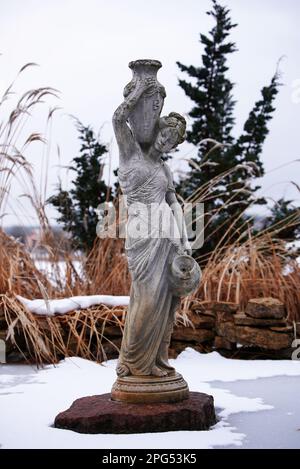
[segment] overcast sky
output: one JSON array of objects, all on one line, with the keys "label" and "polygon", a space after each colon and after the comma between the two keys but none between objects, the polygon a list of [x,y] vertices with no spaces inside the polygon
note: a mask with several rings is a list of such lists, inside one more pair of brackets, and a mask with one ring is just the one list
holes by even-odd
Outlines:
[{"label": "overcast sky", "polygon": [[[0,20],[0,92],[4,89],[14,77],[18,69],[27,62],[37,62],[40,66],[26,71],[19,79],[15,87],[17,92],[38,86],[51,86],[60,90],[60,100],[56,102],[52,100],[50,105],[59,105],[62,109],[56,113],[52,128],[48,195],[54,192],[59,174],[67,188],[70,182],[64,171],[59,171],[56,146],[60,146],[62,165],[67,165],[78,152],[79,145],[73,123],[68,115],[74,115],[97,131],[101,128],[102,141],[110,144],[111,150],[112,169],[118,165],[118,153],[111,125],[112,113],[121,101],[123,88],[132,76],[127,62],[140,58],[152,58],[161,60],[163,67],[159,72],[159,81],[166,87],[167,95],[163,112],[177,111],[185,115],[191,108],[192,104],[178,85],[179,71],[176,65],[178,60],[187,65],[200,65],[202,47],[199,43],[199,32],[206,34],[212,25],[212,20],[204,13],[210,8],[211,0],[83,0],[0,0],[1,11]],[[262,156],[267,174],[262,182],[263,194],[277,199],[282,196],[297,199],[299,205],[300,193],[288,181],[300,182],[300,163],[287,164],[300,157],[299,146],[300,118],[300,94],[294,87],[300,88],[300,4],[299,0],[222,0],[231,8],[233,21],[239,24],[231,36],[239,49],[230,59],[230,77],[235,83],[234,95],[237,100],[235,133],[238,135],[263,86],[269,83],[280,57],[284,56],[280,66],[283,84],[276,102],[276,110]],[[23,190],[15,187],[7,212],[12,213],[4,219],[5,225],[18,222],[29,223],[34,222],[28,201],[21,199],[24,209],[20,207],[17,197]],[[37,181],[40,177],[44,152],[37,143],[26,155],[33,165]],[[27,126],[28,131],[44,131],[46,111],[37,114]],[[177,155],[175,159],[194,155],[195,148],[186,144]],[[174,161],[173,168],[176,172],[182,163]],[[55,211],[51,208],[49,212],[51,218],[55,217]]]}]

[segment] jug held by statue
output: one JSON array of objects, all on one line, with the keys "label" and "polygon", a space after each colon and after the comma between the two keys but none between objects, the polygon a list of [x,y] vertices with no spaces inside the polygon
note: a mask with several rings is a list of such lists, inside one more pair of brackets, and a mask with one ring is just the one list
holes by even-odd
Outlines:
[{"label": "jug held by statue", "polygon": [[124,90],[124,97],[126,97],[133,89],[137,80],[141,80],[154,79],[154,85],[146,92],[143,95],[135,107],[131,112],[128,120],[133,133],[136,139],[143,147],[151,144],[155,138],[158,128],[158,123],[166,95],[165,88],[157,81],[157,73],[161,66],[161,62],[154,60],[137,60],[129,63],[129,68],[133,71],[133,76],[131,82],[127,84]]},{"label": "jug held by statue", "polygon": [[193,257],[183,254],[177,254],[174,258],[170,266],[170,272],[169,281],[172,292],[178,297],[182,296],[186,296],[192,293],[196,290],[199,285],[200,280],[201,276],[201,270],[198,264]]}]

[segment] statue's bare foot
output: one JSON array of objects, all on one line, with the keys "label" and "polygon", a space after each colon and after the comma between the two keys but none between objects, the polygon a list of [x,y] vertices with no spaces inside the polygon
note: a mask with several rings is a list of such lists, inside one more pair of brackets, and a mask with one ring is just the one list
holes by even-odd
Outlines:
[{"label": "statue's bare foot", "polygon": [[165,371],[156,366],[155,365],[152,369],[152,373],[150,373],[154,376],[160,377],[167,376],[167,371]]},{"label": "statue's bare foot", "polygon": [[129,369],[126,365],[122,364],[120,364],[117,366],[116,373],[117,371],[117,376],[122,377],[128,376],[130,374],[130,370]]}]

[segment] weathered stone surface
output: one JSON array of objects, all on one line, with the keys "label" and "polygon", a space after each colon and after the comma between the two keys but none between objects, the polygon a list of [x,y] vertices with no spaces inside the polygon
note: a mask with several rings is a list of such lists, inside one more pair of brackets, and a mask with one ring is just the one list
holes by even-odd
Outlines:
[{"label": "weathered stone surface", "polygon": [[225,337],[228,341],[233,342],[237,342],[236,332],[236,328],[234,325],[233,321],[231,322],[217,322],[216,325],[216,333],[218,336]]},{"label": "weathered stone surface", "polygon": [[204,329],[196,329],[188,327],[175,327],[172,336],[172,340],[177,340],[185,342],[195,341],[194,342],[200,343],[211,340],[213,339],[215,334],[212,330]]},{"label": "weathered stone surface", "polygon": [[197,314],[195,311],[191,311],[193,312],[190,312],[188,317],[192,322],[195,328],[211,329],[214,327],[215,323],[215,317],[213,316],[208,316],[210,315],[205,316],[201,314]]},{"label": "weathered stone surface", "polygon": [[255,345],[259,347],[271,350],[279,350],[287,348],[291,346],[292,338],[291,334],[286,334],[260,328],[244,327],[236,326],[236,334],[237,342],[247,345]]},{"label": "weathered stone surface", "polygon": [[200,353],[211,353],[213,350],[213,345],[211,341],[209,342],[200,343],[190,342],[191,343],[180,341],[171,341],[171,342],[168,353],[168,357],[173,359],[177,358],[178,355],[188,347],[192,348]]},{"label": "weathered stone surface", "polygon": [[86,433],[95,434],[99,433],[112,434],[141,433],[175,431],[186,430],[207,430],[216,423],[216,419],[214,407],[213,397],[202,393],[191,392],[188,399],[175,404],[166,403],[162,404],[126,404],[110,400],[110,394],[86,397],[76,400],[69,409],[56,416],[54,426],[58,428],[72,430],[81,433]]},{"label": "weathered stone surface", "polygon": [[93,315],[94,320],[97,321],[97,325],[101,327],[102,323],[108,324],[106,325],[111,324],[111,320],[114,324],[117,320],[122,320],[123,315],[123,313],[125,318],[126,316],[126,311],[122,310],[115,310],[117,311],[112,310],[108,312],[107,311],[97,310],[91,308],[91,311]]},{"label": "weathered stone surface", "polygon": [[136,84],[140,82],[144,79],[152,80],[154,89],[147,93],[143,93],[143,99],[137,99],[129,114],[128,119],[130,126],[134,131],[134,135],[136,139],[142,147],[152,145],[154,139],[158,121],[162,110],[166,93],[164,87],[157,81],[157,72],[162,66],[161,62],[156,60],[138,60],[129,62],[129,67],[133,73],[132,81],[126,85],[123,95],[126,97],[131,94],[136,87]]},{"label": "weathered stone surface", "polygon": [[284,327],[273,327],[269,328],[273,331],[275,331],[281,333],[293,333],[294,331],[294,330],[293,326],[287,326],[287,325]]},{"label": "weathered stone surface", "polygon": [[216,315],[216,322],[233,322],[234,320],[234,314],[231,312],[217,312]]},{"label": "weathered stone surface", "polygon": [[111,337],[122,337],[122,331],[120,327],[116,326],[111,326],[107,325],[109,326],[105,326],[103,333],[104,333],[104,336]]},{"label": "weathered stone surface", "polygon": [[179,353],[180,353],[188,347],[189,347],[189,344],[186,342],[174,340],[171,340],[170,346],[169,349],[169,358],[176,358]]},{"label": "weathered stone surface", "polygon": [[196,308],[197,309],[190,310],[192,311],[199,315],[200,315],[205,318],[206,317],[210,317],[215,318],[216,316],[216,312],[214,311],[208,310],[204,310]]},{"label": "weathered stone surface", "polygon": [[273,298],[259,298],[257,299],[251,299],[248,303],[245,311],[246,315],[256,318],[271,318],[280,319],[285,316],[285,308],[283,303],[277,299]]},{"label": "weathered stone surface", "polygon": [[233,350],[236,348],[236,344],[232,342],[231,342],[224,337],[218,336],[216,336],[214,340],[214,346],[216,349]]},{"label": "weathered stone surface", "polygon": [[68,340],[67,345],[68,353],[69,355],[73,354],[76,356],[78,353],[78,339],[76,336],[72,335]]},{"label": "weathered stone surface", "polygon": [[144,404],[148,403],[179,402],[187,398],[189,394],[188,385],[181,375],[175,371],[166,376],[159,377],[151,376],[132,376],[118,377],[112,388],[111,395],[111,399],[117,401],[128,403],[140,403]]},{"label": "weathered stone surface", "polygon": [[233,326],[235,324],[228,322],[217,323],[216,330],[217,334],[225,338],[231,342],[236,342],[245,345],[250,345],[272,350],[279,350],[287,348],[291,346],[292,338],[292,334],[288,333],[278,332],[263,328],[257,328],[245,326]]},{"label": "weathered stone surface", "polygon": [[214,312],[210,310],[211,305],[211,301],[201,301],[195,300],[191,303],[190,310],[195,311],[199,312],[197,313],[210,314],[214,314]]},{"label": "weathered stone surface", "polygon": [[[122,319],[124,315],[125,318],[127,312],[125,307],[123,308],[118,309],[114,309],[104,318],[111,320],[115,320],[115,318],[117,318]],[[99,318],[103,318],[103,312],[100,312],[99,314]]]},{"label": "weathered stone surface", "polygon": [[235,303],[231,302],[205,301],[197,303],[195,301],[191,307],[192,310],[203,311],[203,312],[207,311],[218,312],[223,312],[234,313],[238,311],[239,305]]},{"label": "weathered stone surface", "polygon": [[286,326],[286,321],[285,319],[263,318],[255,318],[248,316],[241,312],[233,316],[234,321],[235,325],[252,326],[259,327]]},{"label": "weathered stone surface", "polygon": [[239,305],[235,303],[231,302],[215,302],[213,307],[212,309],[217,312],[231,313],[233,314],[237,312],[239,308]]},{"label": "weathered stone surface", "polygon": [[[45,333],[50,332],[50,334],[53,330],[53,325],[51,319],[44,316],[37,316],[38,318],[38,325],[39,329],[43,331]],[[57,322],[55,323],[55,327],[61,334],[65,334],[64,333],[62,325]]]},{"label": "weathered stone surface", "polygon": [[113,338],[115,339],[108,341],[103,341],[102,343],[102,347],[107,357],[107,359],[111,359],[116,358],[119,356],[119,352],[121,345],[121,338]]}]

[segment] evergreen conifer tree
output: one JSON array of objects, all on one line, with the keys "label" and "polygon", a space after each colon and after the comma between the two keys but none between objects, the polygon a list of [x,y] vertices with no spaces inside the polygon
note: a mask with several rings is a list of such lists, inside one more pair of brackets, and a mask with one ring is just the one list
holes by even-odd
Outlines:
[{"label": "evergreen conifer tree", "polygon": [[271,209],[271,214],[265,221],[264,228],[268,228],[271,230],[278,230],[276,237],[280,239],[284,240],[288,242],[292,242],[296,240],[300,240],[300,208],[292,205],[292,201],[280,198],[274,205]]},{"label": "evergreen conifer tree", "polygon": [[[216,234],[206,243],[201,251],[203,253],[212,251],[234,218],[238,219],[239,214],[244,210],[254,201],[259,204],[265,203],[264,199],[259,199],[254,195],[260,186],[253,184],[254,179],[263,176],[264,172],[263,165],[260,159],[264,142],[268,133],[268,124],[274,110],[273,103],[275,97],[278,92],[278,73],[274,75],[269,85],[264,87],[261,92],[261,98],[256,102],[245,123],[242,134],[239,138],[234,138],[233,129],[235,122],[234,110],[235,104],[232,92],[234,85],[227,76],[228,68],[228,57],[237,50],[235,43],[230,41],[229,36],[232,31],[237,25],[232,22],[229,9],[221,4],[216,0],[212,0],[212,10],[206,13],[214,19],[214,25],[208,35],[200,34],[200,42],[204,48],[202,63],[199,67],[193,66],[187,66],[177,61],[178,67],[191,78],[191,81],[179,80],[179,85],[195,105],[189,113],[192,120],[191,130],[187,134],[187,141],[195,145],[198,150],[197,155],[191,159],[189,172],[178,184],[178,191],[185,198],[192,196],[195,192],[222,174],[228,172],[219,183],[214,186],[213,197],[209,197],[205,205],[206,219],[212,215],[210,223],[210,231]],[[234,230],[245,221],[241,219],[235,226]],[[222,146],[215,145],[214,141],[220,142]]]},{"label": "evergreen conifer tree", "polygon": [[57,193],[48,200],[58,210],[59,214],[58,222],[62,224],[65,230],[71,234],[72,243],[74,248],[78,248],[88,252],[92,247],[95,239],[97,235],[96,230],[98,219],[97,208],[99,204],[112,199],[111,192],[111,188],[107,186],[103,179],[103,174],[104,164],[103,159],[107,152],[106,146],[100,143],[96,137],[93,130],[89,126],[87,127],[78,122],[77,126],[79,133],[79,138],[81,141],[80,154],[72,160],[72,164],[70,168],[76,175],[72,182],[72,187],[70,191],[65,190],[59,185]]}]

